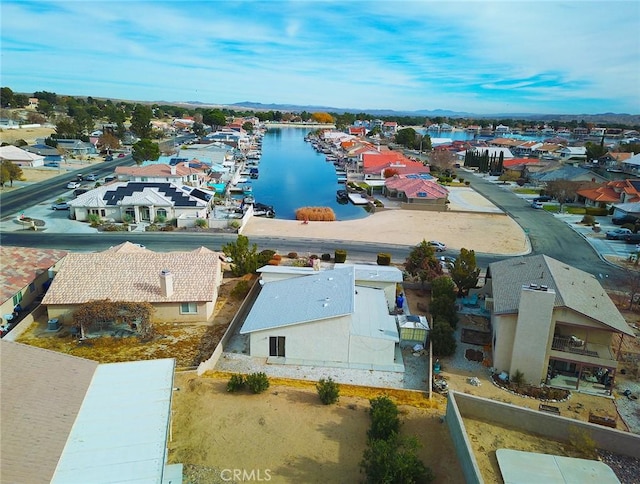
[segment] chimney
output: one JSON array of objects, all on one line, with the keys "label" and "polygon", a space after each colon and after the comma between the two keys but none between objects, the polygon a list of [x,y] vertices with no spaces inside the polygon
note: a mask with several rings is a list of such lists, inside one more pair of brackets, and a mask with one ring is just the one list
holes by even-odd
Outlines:
[{"label": "chimney", "polygon": [[171,175],[176,175],[176,165],[170,165],[170,171]]},{"label": "chimney", "polygon": [[173,294],[173,274],[169,270],[163,269],[160,274],[160,284],[161,294],[165,297],[171,297]]}]

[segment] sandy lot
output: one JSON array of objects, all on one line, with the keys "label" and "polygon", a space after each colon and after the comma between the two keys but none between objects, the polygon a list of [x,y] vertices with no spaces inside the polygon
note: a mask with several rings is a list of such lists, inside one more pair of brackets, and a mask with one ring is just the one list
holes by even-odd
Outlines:
[{"label": "sandy lot", "polygon": [[408,210],[386,210],[370,215],[364,219],[330,222],[311,222],[304,224],[298,221],[253,217],[242,232],[244,236],[276,234],[289,237],[323,238],[340,241],[384,242],[389,244],[416,245],[423,240],[439,240],[455,251],[461,248],[473,249],[478,252],[512,255],[526,253],[530,250],[528,240],[520,226],[507,215],[488,213],[471,213],[427,212]]},{"label": "sandy lot", "polygon": [[[224,482],[217,475],[222,469],[242,469],[271,475],[271,483],[352,483],[362,481],[359,466],[366,444],[366,432],[370,425],[368,398],[380,395],[381,391],[369,390],[369,396],[349,396],[347,388],[343,389],[338,404],[329,406],[321,405],[313,386],[272,385],[264,394],[226,393],[226,379],[197,377],[183,373],[176,376],[176,385],[181,390],[174,393],[173,438],[169,445],[171,462],[187,464],[186,475],[192,483],[207,483]],[[424,463],[431,468],[437,476],[436,483],[464,482],[447,429],[440,421],[441,410],[399,404],[402,423],[402,434],[417,436],[422,445],[419,454]]]},{"label": "sandy lot", "polygon": [[0,129],[0,142],[3,142],[11,144],[17,140],[23,139],[25,141],[29,144],[34,144],[38,138],[46,138],[56,131],[54,128],[46,128],[42,127],[40,128],[32,128],[10,129]]}]

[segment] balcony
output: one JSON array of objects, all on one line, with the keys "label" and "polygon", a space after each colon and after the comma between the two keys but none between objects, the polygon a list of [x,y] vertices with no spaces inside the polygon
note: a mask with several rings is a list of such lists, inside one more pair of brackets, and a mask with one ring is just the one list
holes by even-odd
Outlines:
[{"label": "balcony", "polygon": [[603,366],[618,367],[613,354],[607,345],[588,342],[574,336],[564,336],[560,335],[553,338],[551,350],[551,356],[554,357],[584,363],[599,364]]}]

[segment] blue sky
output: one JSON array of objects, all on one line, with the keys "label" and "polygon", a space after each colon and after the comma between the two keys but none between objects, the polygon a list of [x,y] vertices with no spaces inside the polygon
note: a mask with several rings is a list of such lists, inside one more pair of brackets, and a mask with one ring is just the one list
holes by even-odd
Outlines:
[{"label": "blue sky", "polygon": [[19,92],[48,91],[65,94],[147,101],[200,101],[206,103],[229,104],[244,101],[363,109],[390,109],[404,111],[444,109],[481,114],[514,113],[589,114],[608,112],[640,114],[640,1],[620,1],[378,1],[278,1],[102,1],[15,1],[1,0],[0,84]]}]

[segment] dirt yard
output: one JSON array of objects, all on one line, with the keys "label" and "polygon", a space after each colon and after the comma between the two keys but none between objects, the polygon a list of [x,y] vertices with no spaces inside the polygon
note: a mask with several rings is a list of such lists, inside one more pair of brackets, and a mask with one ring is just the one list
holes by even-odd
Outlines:
[{"label": "dirt yard", "polygon": [[[445,402],[439,396],[436,409],[401,404],[404,392],[385,392],[368,389],[353,390],[361,395],[353,396],[349,387],[342,387],[339,404],[327,406],[321,404],[311,383],[289,382],[285,385],[273,384],[264,394],[226,393],[227,378],[198,378],[192,373],[177,374],[175,385],[181,389],[174,393],[173,429],[169,460],[186,464],[185,480],[194,483],[209,483],[224,482],[218,474],[225,469],[238,469],[271,475],[271,482],[284,483],[358,483],[362,478],[359,467],[366,444],[366,432],[370,425],[368,399],[386,393],[398,404],[401,412],[402,434],[416,436],[422,445],[419,455],[423,462],[434,471],[437,483],[451,483],[464,481],[447,428],[441,421]],[[408,398],[415,399],[415,395],[409,394]]]},{"label": "dirt yard", "polygon": [[0,143],[5,143],[12,144],[18,140],[25,140],[29,145],[35,144],[36,140],[40,138],[46,138],[55,132],[55,128],[49,128],[42,127],[38,128],[5,129],[0,129]]}]

